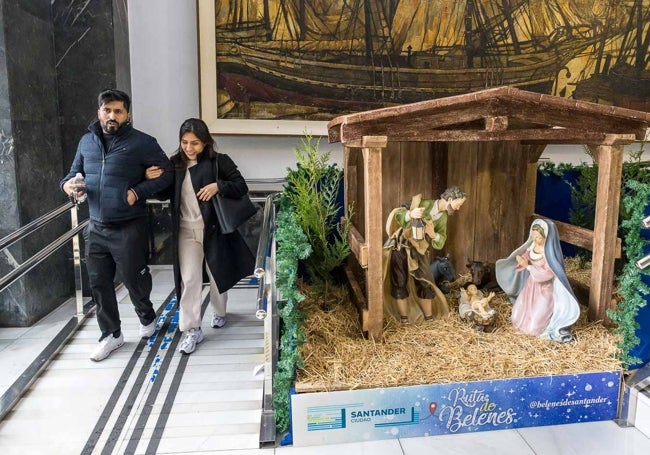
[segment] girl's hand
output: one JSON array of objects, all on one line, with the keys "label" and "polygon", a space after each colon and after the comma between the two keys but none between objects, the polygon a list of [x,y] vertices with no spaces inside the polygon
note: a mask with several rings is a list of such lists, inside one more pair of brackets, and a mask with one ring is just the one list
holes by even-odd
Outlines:
[{"label": "girl's hand", "polygon": [[207,185],[201,188],[197,193],[197,198],[202,201],[208,201],[218,193],[218,186],[216,182]]},{"label": "girl's hand", "polygon": [[148,168],[147,168],[145,172],[145,179],[148,180],[155,179],[159,177],[163,174],[164,170],[157,166],[152,166]]}]

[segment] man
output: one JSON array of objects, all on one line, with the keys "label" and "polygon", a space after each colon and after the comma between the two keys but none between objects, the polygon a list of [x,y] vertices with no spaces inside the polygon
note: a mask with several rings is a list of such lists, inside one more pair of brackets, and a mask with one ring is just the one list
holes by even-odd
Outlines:
[{"label": "man", "polygon": [[[148,338],[155,332],[156,317],[150,297],[153,282],[147,265],[148,241],[148,230],[146,198],[164,189],[172,183],[173,172],[165,172],[157,180],[145,180],[145,168],[154,165],[168,171],[172,170],[169,160],[154,138],[133,128],[130,122],[130,97],[120,90],[105,90],[98,95],[98,120],[89,125],[88,132],[81,138],[69,174],[59,183],[62,190],[69,196],[87,194],[90,216],[86,244],[87,267],[92,296],[96,306],[97,321],[101,332],[99,343],[90,356],[91,360],[100,361],[108,357],[110,353],[124,344],[114,284],[116,270],[120,273],[140,322],[140,336]],[[85,183],[74,183],[77,172],[85,176]]]},{"label": "man", "polygon": [[[412,278],[417,297],[417,302],[426,320],[434,319],[433,299],[438,295],[440,300],[434,315],[440,318],[448,313],[447,301],[442,294],[438,294],[430,264],[431,260],[429,249],[440,250],[444,247],[447,237],[447,217],[460,209],[466,199],[466,194],[459,188],[454,186],[445,190],[438,200],[423,200],[420,195],[414,196],[409,210],[403,207],[391,211],[387,227],[390,238],[387,244],[392,250],[390,256],[390,271],[391,295],[396,301],[401,323],[408,323],[409,278]],[[388,227],[396,223],[397,230]],[[421,225],[419,230],[412,227]]]}]

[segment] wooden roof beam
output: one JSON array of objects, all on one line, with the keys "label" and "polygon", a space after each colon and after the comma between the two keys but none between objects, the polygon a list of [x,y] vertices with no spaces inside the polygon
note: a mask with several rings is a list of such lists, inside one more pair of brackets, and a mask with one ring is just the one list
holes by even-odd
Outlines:
[{"label": "wooden roof beam", "polygon": [[375,120],[386,119],[390,120],[396,118],[402,119],[410,115],[414,115],[418,117],[441,112],[454,112],[469,108],[478,111],[487,111],[494,100],[486,97],[478,99],[470,94],[466,94],[460,102],[458,97],[447,97],[407,104],[394,106],[351,114],[337,117],[329,122],[327,126],[328,130],[349,121],[358,122],[365,122]]},{"label": "wooden roof beam", "polygon": [[508,116],[490,116],[485,118],[485,130],[489,132],[504,131],[508,129],[509,121]]},{"label": "wooden roof beam", "polygon": [[650,123],[650,112],[639,111],[610,105],[606,105],[543,94],[515,89],[511,87],[507,87],[503,92],[496,93],[496,97],[507,102],[515,101],[531,103],[537,106],[543,105],[558,111],[566,111],[575,112],[594,117],[607,117],[611,120],[627,119],[635,121],[638,124],[646,124]]},{"label": "wooden roof beam", "polygon": [[[554,143],[559,144],[571,143],[584,144],[603,144],[609,135],[602,133],[585,131],[580,129],[562,129],[551,128],[547,129],[527,129],[496,131],[474,130],[441,130],[410,132],[405,136],[398,133],[387,135],[389,141],[440,142],[497,141],[517,141],[532,145],[541,143],[550,144]],[[626,141],[633,142],[633,135],[616,135],[621,142]]]},{"label": "wooden roof beam", "polygon": [[[633,134],[624,134],[588,133],[588,135],[583,133],[583,137],[572,140],[565,140],[562,144],[598,145],[624,145],[632,143],[636,141],[636,136]],[[539,141],[531,140],[523,140],[520,142],[524,145],[546,144],[553,143],[546,140]]]},{"label": "wooden roof beam", "polygon": [[339,141],[345,144],[358,140],[364,136],[391,136],[395,134],[406,135],[419,133],[450,126],[468,123],[479,120],[482,124],[487,114],[487,109],[468,108],[459,110],[439,112],[435,114],[421,115],[416,116],[409,121],[402,121],[394,124],[391,119],[382,119],[368,120],[362,123],[356,122],[345,122],[334,128],[329,128],[328,137],[330,143]]},{"label": "wooden roof beam", "polygon": [[552,126],[578,128],[594,131],[601,131],[614,134],[635,132],[638,141],[644,139],[646,126],[635,119],[623,118],[619,117],[615,118],[602,116],[595,116],[587,112],[573,109],[557,109],[550,106],[530,103],[520,100],[504,100],[497,112],[519,120]]},{"label": "wooden roof beam", "polygon": [[[424,141],[428,135],[435,138],[441,137],[435,130],[445,128],[451,131],[460,131],[468,128],[473,130],[475,121],[481,121],[481,127],[490,132],[517,130],[545,130],[544,126],[586,131],[590,133],[571,137],[565,134],[549,140],[548,136],[523,138],[523,140],[552,142],[561,140],[565,143],[584,143],[585,136],[591,143],[597,143],[602,134],[625,134],[634,133],[635,140],[650,140],[650,113],[522,91],[511,87],[502,87],[467,94],[390,107],[337,117],[328,123],[328,141],[348,143],[359,140],[363,135],[386,135],[392,137],[405,137],[412,131],[415,137],[410,140]],[[488,136],[486,140],[502,140],[496,136]],[[518,140],[511,137],[503,140]],[[445,134],[453,136],[454,132]]]}]

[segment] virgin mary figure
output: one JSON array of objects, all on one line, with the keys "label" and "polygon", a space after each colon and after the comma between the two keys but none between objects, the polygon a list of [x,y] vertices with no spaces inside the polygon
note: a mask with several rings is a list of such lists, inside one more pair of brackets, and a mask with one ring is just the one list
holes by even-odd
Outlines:
[{"label": "virgin mary figure", "polygon": [[565,342],[573,340],[569,329],[576,321],[580,314],[579,304],[570,286],[565,270],[557,228],[552,221],[544,219],[535,219],[531,225],[528,239],[507,258],[498,260],[495,267],[496,277],[498,283],[513,304],[511,320],[514,327],[520,332],[537,336],[555,341]]}]

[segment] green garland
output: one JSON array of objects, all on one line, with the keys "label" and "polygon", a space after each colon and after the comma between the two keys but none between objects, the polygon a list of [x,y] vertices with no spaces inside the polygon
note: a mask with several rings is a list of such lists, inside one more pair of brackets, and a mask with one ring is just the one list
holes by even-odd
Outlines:
[{"label": "green garland", "polygon": [[650,289],[642,280],[643,274],[648,276],[649,272],[638,268],[635,263],[644,256],[644,247],[650,243],[641,236],[642,220],[645,216],[644,211],[650,195],[650,184],[632,180],[626,182],[626,190],[621,201],[627,217],[621,221],[621,227],[624,233],[624,252],[627,259],[618,278],[619,292],[621,299],[616,310],[608,310],[608,315],[616,325],[615,332],[620,337],[616,344],[619,349],[618,357],[626,368],[639,362],[639,358],[630,355],[631,350],[639,344],[639,338],[635,335],[639,325],[636,321],[639,309],[647,305],[644,297],[650,293]]},{"label": "green garland", "polygon": [[[342,172],[336,165],[328,165],[329,153],[320,153],[317,141],[306,133],[300,145],[295,148],[297,170],[288,169],[287,183],[279,199],[280,207],[277,218],[276,240],[277,244],[276,265],[276,284],[283,298],[278,303],[278,311],[281,322],[280,333],[280,357],[274,377],[274,392],[273,396],[277,430],[286,431],[290,425],[290,392],[296,369],[305,367],[298,347],[306,340],[303,330],[303,317],[297,305],[305,298],[297,289],[298,269],[299,261],[305,267],[306,277],[312,282],[312,289],[327,293],[333,278],[332,272],[341,265],[350,252],[347,237],[349,225],[343,226],[338,221],[340,207],[337,201]],[[346,215],[351,217],[351,207]]]},{"label": "green garland", "polygon": [[297,290],[298,262],[309,256],[312,250],[306,236],[298,224],[293,210],[285,196],[281,194],[279,200],[279,209],[276,222],[276,230],[275,237],[277,245],[276,260],[276,285],[282,298],[278,302],[278,313],[281,323],[279,353],[279,359],[274,377],[274,389],[273,398],[276,426],[279,431],[285,431],[289,428],[290,418],[289,412],[290,398],[290,390],[294,377],[296,368],[303,368],[303,361],[298,348],[304,341],[304,335],[302,330],[303,318],[296,305],[306,298]]}]

